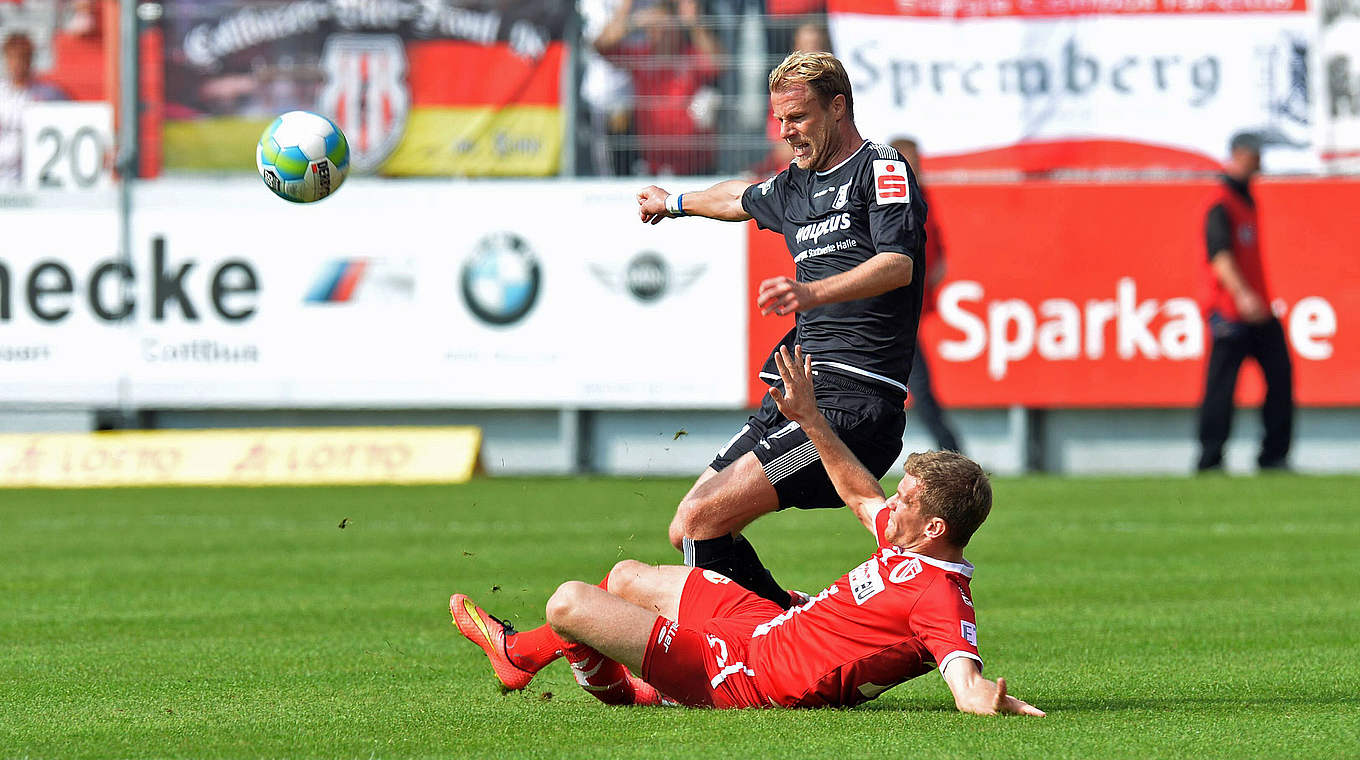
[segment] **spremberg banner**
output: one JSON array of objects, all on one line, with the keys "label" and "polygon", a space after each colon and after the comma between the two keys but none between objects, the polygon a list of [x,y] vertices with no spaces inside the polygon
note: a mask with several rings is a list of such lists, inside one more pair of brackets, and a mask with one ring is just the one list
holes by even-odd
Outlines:
[{"label": "spremberg banner", "polygon": [[1319,36],[1317,60],[1314,68],[1319,110],[1317,139],[1322,159],[1328,169],[1353,172],[1360,169],[1360,0],[1322,0],[1317,6]]},{"label": "spremberg banner", "polygon": [[886,140],[905,133],[918,138],[933,170],[1173,169],[1211,171],[1224,156],[1232,133],[1251,129],[1265,136],[1270,171],[1307,171],[1319,169],[1307,70],[1316,25],[1303,0],[1102,0],[1096,3],[1067,0],[830,0],[830,24],[835,51],[845,63],[854,88],[857,123],[868,138]]},{"label": "spremberg banner", "polygon": [[1,392],[9,402],[126,404],[141,407],[636,407],[739,408],[745,403],[746,280],[745,229],[739,224],[672,222],[663,228],[638,222],[634,183],[383,181],[352,178],[336,196],[306,207],[281,202],[254,179],[209,182],[164,179],[138,186],[133,205],[131,262],[116,257],[117,225],[112,212],[75,223],[69,210],[5,212],[26,245],[0,251]]},{"label": "spremberg banner", "polygon": [[563,135],[560,90],[564,30],[574,7],[568,0],[526,0],[512,4],[487,0],[262,0],[167,0],[164,5],[166,77],[165,82],[164,163],[168,169],[253,169],[255,141],[275,116],[294,109],[315,111],[335,120],[350,139],[354,171],[389,175],[546,176],[557,172]]}]

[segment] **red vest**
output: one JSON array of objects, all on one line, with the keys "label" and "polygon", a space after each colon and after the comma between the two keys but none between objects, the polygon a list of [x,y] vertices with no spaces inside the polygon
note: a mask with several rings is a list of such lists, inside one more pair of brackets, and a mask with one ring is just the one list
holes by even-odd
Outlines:
[{"label": "red vest", "polygon": [[[927,219],[923,227],[926,237],[924,252],[924,267],[928,277],[933,268],[943,264],[944,254],[943,240],[937,219],[937,214],[923,186],[920,190],[923,202],[927,205],[928,213]],[[921,315],[923,317],[935,311],[938,294],[935,288],[927,284],[924,291]]]},{"label": "red vest", "polygon": [[[1244,279],[1269,307],[1270,299],[1266,286],[1259,245],[1257,210],[1225,182],[1220,185],[1217,195],[1209,206],[1222,205],[1227,213],[1231,229],[1231,252]],[[1201,304],[1205,314],[1216,311],[1227,320],[1240,321],[1241,317],[1231,294],[1218,279],[1207,256],[1203,260],[1203,285],[1201,295]]]}]

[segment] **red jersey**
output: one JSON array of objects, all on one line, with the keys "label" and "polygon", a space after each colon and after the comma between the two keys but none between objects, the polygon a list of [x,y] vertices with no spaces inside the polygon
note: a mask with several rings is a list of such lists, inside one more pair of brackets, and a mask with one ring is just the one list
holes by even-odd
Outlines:
[{"label": "red jersey", "polygon": [[[937,214],[924,186],[919,188],[921,198],[928,210],[927,217],[923,227],[926,237],[924,252],[924,265],[927,278],[935,267],[944,264],[944,250],[943,239],[937,219]],[[925,316],[936,310],[937,288],[927,279],[923,297],[921,315]]]},{"label": "red jersey", "polygon": [[889,511],[882,506],[875,516],[875,530],[880,548],[872,557],[800,607],[793,608],[755,628],[749,646],[757,685],[770,704],[788,707],[851,706],[875,698],[889,688],[938,667],[942,671],[953,658],[965,657],[982,663],[977,647],[976,623],[969,587],[972,565],[950,563],[892,547],[883,537]]}]

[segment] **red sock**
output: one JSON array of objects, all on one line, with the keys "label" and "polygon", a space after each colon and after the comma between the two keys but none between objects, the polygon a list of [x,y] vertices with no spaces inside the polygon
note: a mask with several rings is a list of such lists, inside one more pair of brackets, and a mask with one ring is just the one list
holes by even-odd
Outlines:
[{"label": "red sock", "polygon": [[506,647],[507,655],[513,664],[529,672],[537,672],[563,654],[563,649],[566,645],[546,623],[532,630],[516,633],[506,638]]},{"label": "red sock", "polygon": [[[506,649],[511,662],[524,670],[535,673],[563,655],[563,649],[567,646],[548,625],[544,624],[534,629],[513,634],[506,638]],[[607,590],[608,575],[598,584],[600,588]]]},{"label": "red sock", "polygon": [[635,700],[635,691],[626,667],[583,644],[567,644],[564,650],[564,656],[571,664],[574,676],[582,688],[604,703],[612,705],[633,705]]}]

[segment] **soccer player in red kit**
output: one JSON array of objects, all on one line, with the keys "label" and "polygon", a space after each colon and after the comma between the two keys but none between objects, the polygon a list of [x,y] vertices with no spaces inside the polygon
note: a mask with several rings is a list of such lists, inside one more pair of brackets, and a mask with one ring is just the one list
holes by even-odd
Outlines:
[{"label": "soccer player in red kit", "polygon": [[[840,496],[878,541],[874,555],[800,606],[785,610],[713,571],[681,566],[651,566],[629,560],[618,563],[599,586],[573,581],[559,587],[547,604],[547,619],[583,688],[610,704],[654,704],[670,700],[684,705],[722,708],[851,706],[874,698],[895,685],[938,668],[961,711],[982,714],[1010,713],[1043,717],[1044,712],[1007,694],[1005,681],[984,679],[969,584],[973,568],[961,551],[991,509],[991,484],[977,464],[955,452],[914,453],[907,459],[904,477],[896,492],[886,499],[879,483],[835,434],[815,405],[811,360],[783,347],[775,360],[784,384],[769,391],[782,413],[802,426],[816,447]],[[458,629],[486,652],[503,684],[522,689],[534,675],[511,660],[506,651],[516,633],[457,593],[450,605]]]}]

